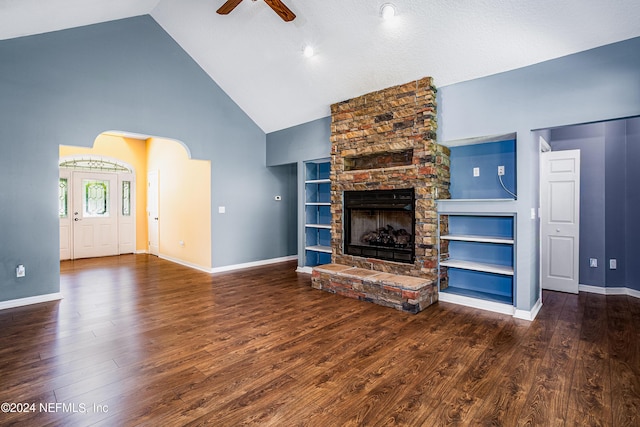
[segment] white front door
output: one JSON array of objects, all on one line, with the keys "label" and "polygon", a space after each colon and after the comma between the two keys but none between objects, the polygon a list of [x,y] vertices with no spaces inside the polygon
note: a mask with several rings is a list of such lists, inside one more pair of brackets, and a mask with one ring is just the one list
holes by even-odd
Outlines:
[{"label": "white front door", "polygon": [[578,293],[579,283],[579,229],[580,207],[580,150],[568,150],[567,151],[547,152],[541,154],[541,253],[542,285],[543,289],[574,293]]},{"label": "white front door", "polygon": [[73,259],[82,258],[118,255],[118,221],[117,174],[86,172],[73,172],[73,206],[71,218],[73,219]]},{"label": "white front door", "polygon": [[147,202],[148,228],[149,252],[150,254],[158,256],[159,254],[159,183],[158,171],[150,171],[148,175]]}]

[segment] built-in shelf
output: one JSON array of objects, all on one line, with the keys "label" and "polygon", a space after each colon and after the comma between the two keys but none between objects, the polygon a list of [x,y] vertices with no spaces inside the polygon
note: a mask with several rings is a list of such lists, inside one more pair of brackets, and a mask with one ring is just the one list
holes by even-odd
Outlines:
[{"label": "built-in shelf", "polygon": [[440,250],[446,249],[446,253],[440,253],[440,269],[446,269],[447,286],[440,290],[444,294],[453,294],[466,300],[475,299],[502,304],[513,304],[513,290],[515,271],[515,213],[492,214],[480,213],[447,213],[439,212],[438,217],[438,234],[441,240],[449,242],[446,246],[439,245]]},{"label": "built-in shelf", "polygon": [[470,261],[453,259],[450,259],[439,262],[441,266],[456,268],[475,271],[498,274],[505,275],[513,275],[514,273],[513,267],[494,264],[483,263],[479,262]]},{"label": "built-in shelf", "polygon": [[330,184],[330,162],[327,158],[315,161],[305,162],[305,171],[304,184],[305,200],[303,208],[305,217],[304,232],[304,243],[305,253],[299,271],[306,271],[317,265],[330,263],[332,250],[330,244],[331,239]]},{"label": "built-in shelf", "polygon": [[486,243],[509,244],[513,244],[515,239],[511,238],[497,237],[474,235],[443,235],[439,237],[444,240],[457,241],[462,241],[477,242]]}]

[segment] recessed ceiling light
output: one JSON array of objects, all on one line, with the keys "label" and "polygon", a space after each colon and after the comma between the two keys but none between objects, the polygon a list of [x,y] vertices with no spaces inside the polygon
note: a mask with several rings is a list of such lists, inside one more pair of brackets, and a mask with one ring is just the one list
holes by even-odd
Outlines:
[{"label": "recessed ceiling light", "polygon": [[307,58],[309,58],[313,56],[315,52],[313,47],[309,45],[306,45],[303,50],[303,55]]},{"label": "recessed ceiling light", "polygon": [[394,5],[390,3],[386,3],[381,6],[380,11],[380,15],[383,19],[388,20],[394,18],[396,14],[396,9]]}]

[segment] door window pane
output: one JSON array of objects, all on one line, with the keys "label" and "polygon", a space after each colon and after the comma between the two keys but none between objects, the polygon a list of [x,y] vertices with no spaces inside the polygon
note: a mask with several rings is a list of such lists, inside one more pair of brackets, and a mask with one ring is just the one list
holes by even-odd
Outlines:
[{"label": "door window pane", "polygon": [[122,216],[131,216],[131,203],[130,199],[131,193],[131,181],[122,181]]},{"label": "door window pane", "polygon": [[68,180],[65,178],[59,178],[59,218],[66,218],[68,215]]},{"label": "door window pane", "polygon": [[99,180],[91,180],[83,179],[83,217],[109,217],[109,181]]}]

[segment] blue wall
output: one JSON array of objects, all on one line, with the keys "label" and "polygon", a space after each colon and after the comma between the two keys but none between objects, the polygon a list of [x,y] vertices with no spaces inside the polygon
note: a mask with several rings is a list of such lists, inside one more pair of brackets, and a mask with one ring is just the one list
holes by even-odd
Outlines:
[{"label": "blue wall", "polygon": [[[270,166],[295,163],[303,161],[320,159],[329,157],[331,149],[330,137],[331,135],[331,117],[326,117],[293,127],[270,133],[266,136],[267,152],[267,165]],[[305,169],[298,169],[301,172]]]},{"label": "blue wall", "polygon": [[[297,165],[298,180],[297,197],[300,201],[305,200],[305,190],[304,186],[305,174],[305,161],[315,160],[329,157],[331,149],[330,137],[331,131],[331,117],[326,117],[289,128],[267,134],[266,142],[267,148],[267,164],[270,166],[292,164]],[[322,254],[322,261],[305,260],[305,212],[303,204],[299,202],[297,223],[291,222],[294,231],[298,237],[297,248],[299,266],[310,264],[322,264],[330,262],[330,255]]]},{"label": "blue wall", "polygon": [[[290,212],[285,204],[274,201],[274,196],[287,191],[289,172],[273,173],[266,167],[266,135],[174,41],[150,16],[133,18],[40,35],[0,41],[0,301],[56,293],[59,289],[59,236],[57,210],[58,144],[91,146],[97,135],[108,130],[119,130],[166,137],[182,141],[189,148],[192,158],[211,160],[212,206],[212,266],[216,267],[285,256],[291,253],[287,243],[287,234],[275,226]],[[23,263],[28,271],[25,278],[15,279],[15,267]],[[226,215],[217,214],[217,206],[226,206]]]},{"label": "blue wall", "polygon": [[627,225],[626,232],[627,236],[626,241],[626,260],[627,258],[626,279],[627,287],[640,291],[640,251],[640,246],[638,243],[640,240],[640,169],[640,118],[627,120],[627,126],[626,130],[627,138],[627,177],[626,210]]},{"label": "blue wall", "polygon": [[[640,118],[636,118],[565,127],[551,130],[549,141],[554,150],[578,149],[581,151],[580,284],[603,287],[627,287],[638,290],[638,276],[634,276],[634,266],[632,261],[638,253],[633,243],[640,238],[640,231],[635,225],[634,219],[640,215],[640,207],[637,203],[637,191],[635,187],[639,180],[635,171],[640,160],[640,151],[634,149],[634,128],[640,122]],[[595,268],[589,266],[589,258],[597,258],[599,267]],[[611,270],[609,266],[609,259],[616,259],[618,268]]]},{"label": "blue wall", "polygon": [[[529,310],[540,295],[539,272],[539,220],[531,218],[531,209],[537,210],[539,203],[539,144],[534,130],[640,115],[640,45],[640,38],[635,38],[516,70],[439,88],[438,95],[438,141],[450,141],[489,135],[517,133],[517,174],[518,200],[512,204],[517,217],[517,269],[515,302],[518,309]],[[498,209],[495,203],[493,207],[477,206],[483,209]]]},{"label": "blue wall", "polygon": [[[605,254],[605,128],[604,123],[566,127],[552,130],[549,142],[555,151],[579,149],[581,165],[580,190],[580,238],[579,283],[585,285],[604,286],[606,282]],[[589,258],[596,258],[598,262],[598,268],[590,268],[589,263]]]},{"label": "blue wall", "polygon": [[[515,183],[516,175],[516,155],[515,151],[516,145],[515,140],[504,141],[451,147],[450,160],[451,181],[450,192],[452,199],[489,199],[512,198],[514,197],[503,189],[498,178],[497,171],[498,166],[505,166],[505,174],[502,178],[503,185],[513,193],[518,194]],[[480,175],[475,177],[472,170],[476,167],[480,169]]]},{"label": "blue wall", "polygon": [[[605,122],[605,171],[604,175],[605,183],[605,257],[603,265],[606,273],[605,286],[610,287],[627,286],[626,270],[628,266],[628,260],[626,252],[626,238],[636,241],[640,238],[640,234],[636,234],[635,238],[627,232],[629,220],[627,217],[626,210],[627,186],[633,186],[633,182],[627,181],[627,139],[626,130],[627,124],[625,120]],[[617,259],[617,269],[609,269],[609,259]],[[635,163],[640,162],[640,157],[635,157]],[[583,256],[580,261],[585,261]]]}]

